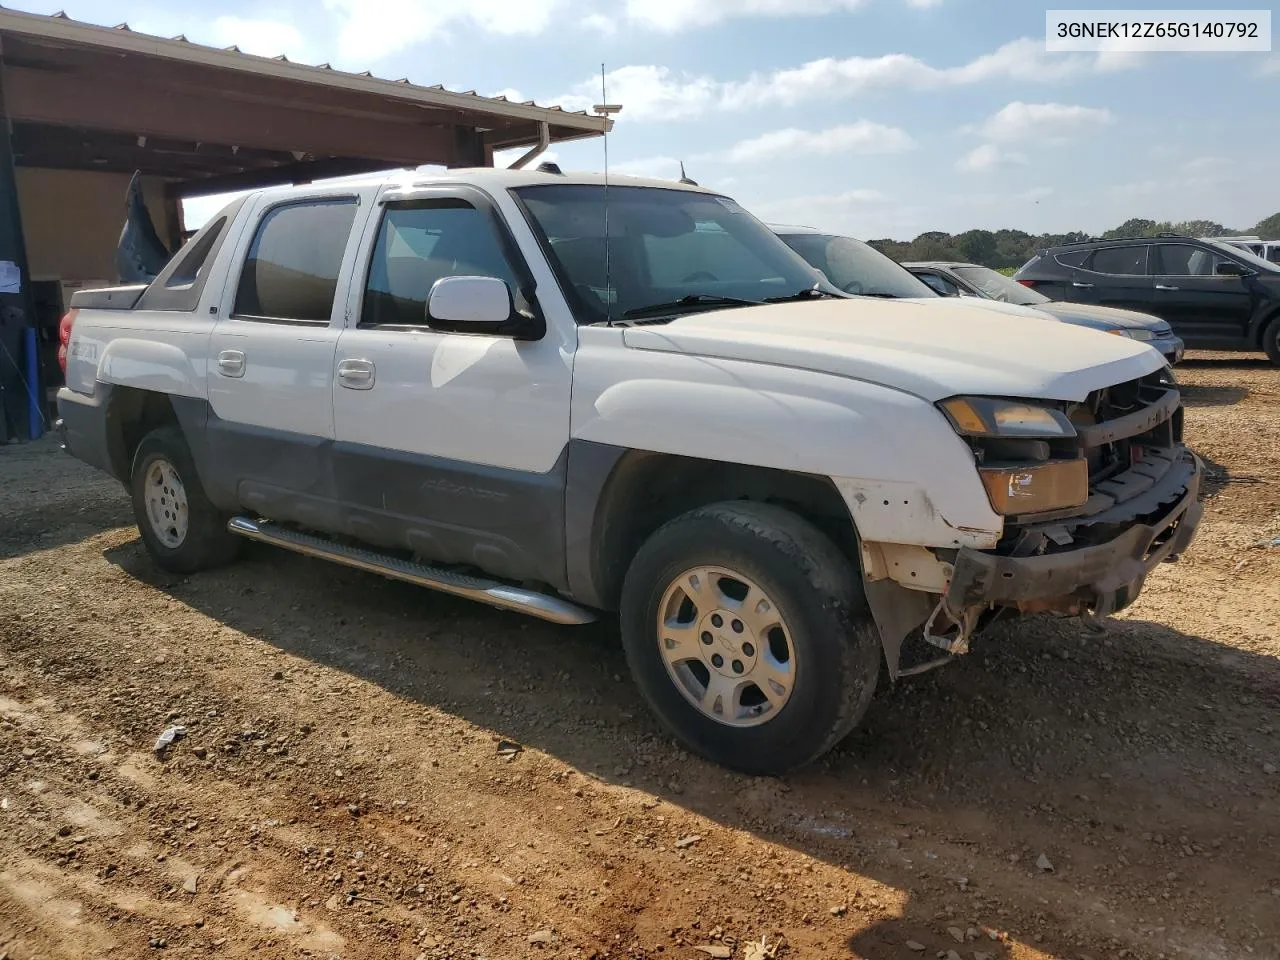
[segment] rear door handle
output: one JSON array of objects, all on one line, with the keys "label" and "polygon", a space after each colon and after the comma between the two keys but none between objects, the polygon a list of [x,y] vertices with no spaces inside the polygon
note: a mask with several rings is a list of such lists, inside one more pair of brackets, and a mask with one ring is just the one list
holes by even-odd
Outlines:
[{"label": "rear door handle", "polygon": [[375,384],[375,368],[372,362],[362,359],[344,359],[338,363],[337,371],[340,385],[345,388],[357,390],[370,390]]},{"label": "rear door handle", "polygon": [[1095,285],[1092,283],[1084,283],[1076,281],[1072,281],[1072,285],[1074,288],[1085,289],[1092,289]]},{"label": "rear door handle", "polygon": [[1178,291],[1180,288],[1176,286],[1161,284],[1158,283],[1154,285],[1154,289],[1158,290],[1167,291]]},{"label": "rear door handle", "polygon": [[245,354],[238,350],[225,350],[220,352],[217,358],[218,371],[224,376],[232,378],[242,378],[245,372],[246,362]]}]

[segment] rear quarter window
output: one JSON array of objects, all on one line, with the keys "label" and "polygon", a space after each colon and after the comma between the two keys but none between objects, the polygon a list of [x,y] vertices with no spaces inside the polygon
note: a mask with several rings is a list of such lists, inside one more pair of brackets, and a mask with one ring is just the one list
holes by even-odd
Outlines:
[{"label": "rear quarter window", "polygon": [[1064,266],[1075,268],[1081,267],[1089,255],[1091,251],[1087,250],[1076,250],[1074,251],[1068,251],[1056,254],[1053,259],[1058,263]]}]

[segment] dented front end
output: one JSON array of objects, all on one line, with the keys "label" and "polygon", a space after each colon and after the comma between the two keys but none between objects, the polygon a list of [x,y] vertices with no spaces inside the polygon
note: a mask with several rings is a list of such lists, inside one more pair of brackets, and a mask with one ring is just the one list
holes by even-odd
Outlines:
[{"label": "dented front end", "polygon": [[[1088,481],[1073,508],[1007,515],[1003,532],[994,548],[931,549],[862,543],[863,574],[871,607],[881,631],[893,676],[929,668],[967,650],[971,636],[999,612],[1047,612],[1092,618],[1111,614],[1133,603],[1154,565],[1175,560],[1191,542],[1203,511],[1198,499],[1204,466],[1182,443],[1182,408],[1176,386],[1167,370],[1092,393],[1084,402],[1053,404],[1054,413],[1070,420],[1076,436],[1049,444],[974,437],[970,440],[978,469],[1018,479],[1045,463],[1073,464]],[[915,630],[935,656],[918,665],[903,662],[903,641]],[[1036,462],[1018,463],[1019,451],[1038,453]],[[906,555],[914,564],[902,577]]]}]

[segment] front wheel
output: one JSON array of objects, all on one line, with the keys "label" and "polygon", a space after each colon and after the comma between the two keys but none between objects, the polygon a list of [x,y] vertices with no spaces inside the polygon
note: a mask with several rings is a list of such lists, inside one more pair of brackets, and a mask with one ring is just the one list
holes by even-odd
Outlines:
[{"label": "front wheel", "polygon": [[858,573],[830,540],[808,522],[789,511],[769,505],[737,502],[717,504],[692,511],[662,526],[641,548],[624,580],[621,615],[623,642],[633,677],[661,722],[694,752],[722,765],[753,775],[777,775],[813,762],[843,738],[864,715],[875,689],[881,657],[879,637],[867,609]]},{"label": "front wheel", "polygon": [[1263,348],[1273,365],[1280,366],[1280,315],[1272,319],[1263,333]]},{"label": "front wheel", "polygon": [[238,551],[242,541],[226,530],[226,519],[207,498],[197,474],[194,462],[181,431],[175,427],[161,427],[150,432],[142,439],[135,454],[130,487],[136,521],[148,552],[158,565],[171,572],[190,573],[229,562]]}]

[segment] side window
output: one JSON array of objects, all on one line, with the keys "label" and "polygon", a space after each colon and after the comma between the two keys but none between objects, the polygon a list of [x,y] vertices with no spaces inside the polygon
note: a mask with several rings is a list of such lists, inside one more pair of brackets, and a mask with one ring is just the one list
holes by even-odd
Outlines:
[{"label": "side window", "polygon": [[230,233],[229,227],[234,221],[244,203],[244,198],[238,198],[226,206],[213,218],[190,237],[151,283],[136,304],[136,310],[187,312],[196,310],[203,295],[210,270],[217,260]]},{"label": "side window", "polygon": [[226,217],[222,217],[197,237],[188,242],[187,248],[180,252],[180,260],[174,270],[164,282],[164,286],[169,289],[188,286],[198,279],[219,239],[226,224]]},{"label": "side window", "polygon": [[280,320],[327,324],[331,318],[340,268],[358,205],[354,197],[305,201],[278,206],[269,211],[258,226],[241,273],[232,315],[239,319]]},{"label": "side window", "polygon": [[1093,272],[1114,275],[1146,275],[1148,245],[1134,245],[1102,248],[1095,250],[1089,267]]},{"label": "side window", "polygon": [[391,325],[425,325],[427,299],[435,282],[446,277],[461,276],[495,277],[506,282],[518,308],[521,302],[516,272],[505,255],[489,216],[463,199],[433,199],[387,204],[369,266],[360,322],[362,326]]},{"label": "side window", "polygon": [[1158,246],[1159,260],[1158,270],[1160,274],[1167,276],[1202,277],[1214,276],[1218,263],[1235,262],[1231,258],[1206,249],[1188,244],[1163,244]]},{"label": "side window", "polygon": [[931,273],[921,273],[915,275],[921,280],[940,294],[944,296],[958,296],[960,291],[958,286],[951,281],[937,274]]},{"label": "side window", "polygon": [[1056,254],[1054,258],[1059,264],[1070,267],[1082,267],[1091,251],[1087,249]]}]

